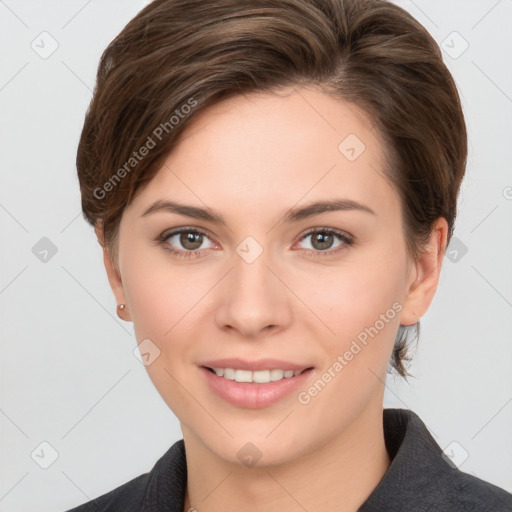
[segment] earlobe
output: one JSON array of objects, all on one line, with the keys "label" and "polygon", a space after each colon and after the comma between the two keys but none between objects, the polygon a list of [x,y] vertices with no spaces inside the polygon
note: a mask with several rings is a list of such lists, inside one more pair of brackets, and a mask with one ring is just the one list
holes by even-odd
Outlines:
[{"label": "earlobe", "polygon": [[434,297],[439,280],[443,259],[445,253],[448,229],[447,219],[439,218],[434,223],[428,244],[419,255],[417,260],[412,266],[410,274],[409,286],[401,314],[400,320],[401,326],[414,325],[427,311]]},{"label": "earlobe", "polygon": [[109,250],[105,244],[103,231],[101,225],[96,225],[95,230],[98,240],[98,241],[102,248],[104,265],[105,267],[109,283],[115,297],[117,304],[117,313],[120,318],[126,321],[131,321],[131,317],[127,306],[122,279],[119,271],[114,263]]}]

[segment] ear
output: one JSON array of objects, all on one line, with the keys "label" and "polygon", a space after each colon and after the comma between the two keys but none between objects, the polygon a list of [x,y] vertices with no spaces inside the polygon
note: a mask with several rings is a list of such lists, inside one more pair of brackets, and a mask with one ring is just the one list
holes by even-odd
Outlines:
[{"label": "ear", "polygon": [[418,257],[418,261],[412,264],[408,282],[408,291],[403,306],[400,318],[401,325],[414,325],[427,311],[434,297],[439,280],[443,259],[446,249],[448,226],[446,219],[442,218],[438,218],[434,223],[428,244]]},{"label": "ear", "polygon": [[95,231],[100,245],[101,245],[103,253],[103,260],[110,286],[114,294],[118,306],[121,304],[125,304],[124,310],[120,314],[118,309],[118,315],[124,320],[131,321],[131,317],[129,312],[129,308],[127,307],[123,284],[120,273],[113,261],[113,258],[104,241],[104,234],[101,223],[95,226]]}]

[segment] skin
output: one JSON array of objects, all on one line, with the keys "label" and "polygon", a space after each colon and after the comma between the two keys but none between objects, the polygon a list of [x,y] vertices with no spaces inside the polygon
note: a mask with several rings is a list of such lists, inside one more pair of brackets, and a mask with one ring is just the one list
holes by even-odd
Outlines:
[{"label": "skin", "polygon": [[[133,322],[138,343],[149,337],[162,353],[146,368],[157,390],[180,421],[187,453],[188,485],[184,510],[213,511],[240,510],[264,511],[325,510],[355,511],[375,488],[389,466],[382,428],[383,393],[387,366],[399,325],[413,325],[426,312],[435,294],[447,239],[447,223],[442,217],[435,222],[429,244],[416,262],[407,252],[399,196],[384,174],[385,150],[368,116],[355,105],[337,100],[313,88],[289,89],[276,94],[262,93],[233,97],[202,111],[186,129],[178,145],[156,175],[125,210],[119,227],[118,260],[112,263],[109,250],[104,248],[104,263],[117,303],[127,304],[124,319]],[[312,385],[348,348],[359,333],[376,322],[396,302],[402,308],[309,404],[300,404],[295,393],[267,408],[249,409],[228,404],[210,390],[197,365],[207,360],[230,357],[254,360],[271,357],[315,367],[302,391]],[[356,201],[372,209],[374,213],[356,210],[330,211],[292,222],[278,222],[285,210],[317,201],[341,198]],[[225,226],[168,212],[141,215],[157,200],[170,200],[216,211],[227,221]],[[183,226],[207,231],[196,258],[180,258],[165,250],[165,245],[187,252],[178,235],[160,244],[154,241],[164,232]],[[350,235],[355,242],[349,246],[334,236],[331,246],[321,246],[305,233],[311,229],[334,228]],[[353,163],[337,149],[348,134],[356,134],[367,148]],[[245,261],[235,250],[248,235],[254,238],[264,251],[252,264]],[[263,454],[255,467],[244,467],[236,453],[249,441]],[[97,227],[98,240],[102,243],[102,231]]]}]

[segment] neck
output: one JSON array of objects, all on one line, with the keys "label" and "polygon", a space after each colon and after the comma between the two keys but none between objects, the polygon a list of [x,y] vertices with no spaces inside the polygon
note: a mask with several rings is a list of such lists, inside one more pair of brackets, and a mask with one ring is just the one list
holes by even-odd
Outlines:
[{"label": "neck", "polygon": [[305,456],[277,466],[248,468],[219,458],[209,450],[188,431],[184,430],[187,460],[188,480],[184,511],[217,512],[228,510],[246,510],[272,512],[287,510],[305,510],[312,512],[327,510],[336,510],[342,512],[355,512],[376,487],[389,467],[390,461],[385,446],[382,419],[382,406],[366,410],[343,432],[314,451]]}]

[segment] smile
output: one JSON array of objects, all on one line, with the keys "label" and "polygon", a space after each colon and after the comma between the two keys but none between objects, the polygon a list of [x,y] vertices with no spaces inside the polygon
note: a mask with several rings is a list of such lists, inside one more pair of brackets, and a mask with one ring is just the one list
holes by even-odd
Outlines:
[{"label": "smile", "polygon": [[207,368],[218,376],[228,380],[235,381],[241,383],[256,383],[261,384],[278,381],[296,376],[302,373],[302,370],[289,370],[275,369],[254,371],[229,368]]},{"label": "smile", "polygon": [[304,388],[309,380],[315,375],[314,366],[275,359],[247,360],[236,358],[203,361],[198,367],[209,391],[225,402],[238,407],[252,409],[259,409],[271,406],[283,400],[291,399],[299,388]]}]

